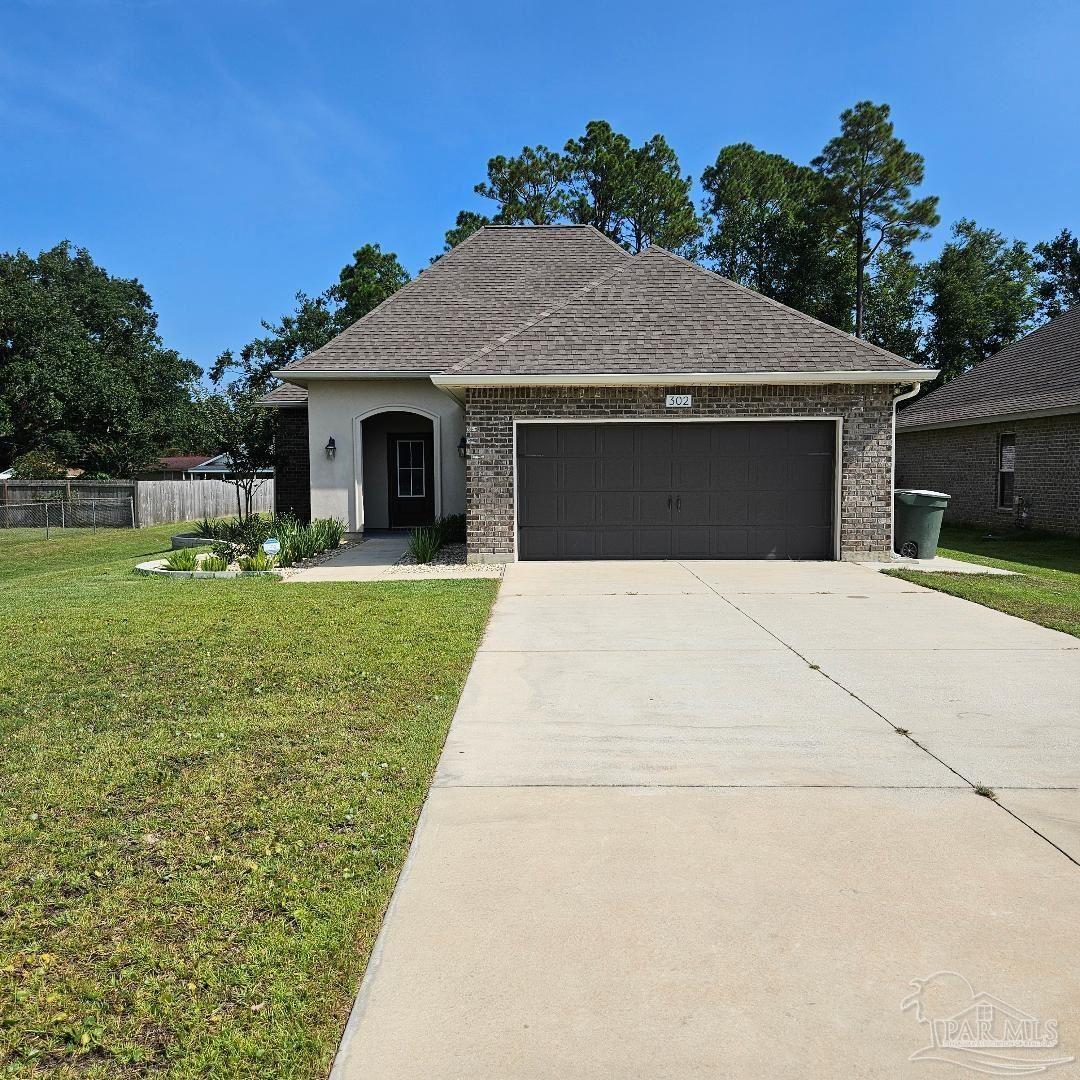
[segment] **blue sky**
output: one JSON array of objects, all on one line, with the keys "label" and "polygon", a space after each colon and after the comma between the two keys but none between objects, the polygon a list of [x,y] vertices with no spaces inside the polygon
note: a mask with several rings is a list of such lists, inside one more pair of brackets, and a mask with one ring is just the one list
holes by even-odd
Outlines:
[{"label": "blue sky", "polygon": [[66,238],[86,247],[111,273],[141,278],[154,299],[166,342],[206,367],[223,347],[238,347],[258,332],[259,320],[288,311],[293,293],[326,288],[357,246],[370,240],[397,252],[411,273],[427,264],[459,208],[483,206],[472,192],[489,156],[539,141],[558,148],[591,118],[604,118],[637,141],[662,131],[695,178],[723,145],[742,140],[807,162],[835,132],[840,110],[863,98],[891,103],[898,133],[927,160],[926,192],[940,195],[943,225],[927,250],[938,247],[950,223],[962,215],[1032,243],[1079,224],[1080,5],[1071,0],[966,0],[891,4],[834,0],[723,2],[512,3],[216,0],[0,0],[0,249],[37,251]]}]

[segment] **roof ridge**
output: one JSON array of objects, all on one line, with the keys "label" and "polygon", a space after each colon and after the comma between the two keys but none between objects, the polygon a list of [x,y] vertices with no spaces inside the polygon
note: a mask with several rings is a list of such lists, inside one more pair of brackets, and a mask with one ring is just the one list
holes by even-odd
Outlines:
[{"label": "roof ridge", "polygon": [[591,282],[561,302],[539,313],[522,325],[502,336],[497,340],[488,344],[470,356],[447,369],[443,374],[458,373],[465,373],[469,365],[513,339],[587,294],[591,290],[607,282],[622,273],[635,263],[635,257],[621,249],[628,256],[619,266]]},{"label": "roof ridge", "polygon": [[795,308],[777,301],[695,262],[658,245],[651,244],[634,257],[643,255],[654,250],[751,296],[817,327],[823,328],[848,341],[867,348],[895,361],[899,361],[913,369],[923,369],[922,366],[913,362],[862,338],[859,338]]}]

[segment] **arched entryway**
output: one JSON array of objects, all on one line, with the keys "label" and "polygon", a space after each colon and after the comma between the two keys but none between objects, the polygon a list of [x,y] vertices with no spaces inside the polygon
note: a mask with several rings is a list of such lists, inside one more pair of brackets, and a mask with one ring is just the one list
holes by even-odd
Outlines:
[{"label": "arched entryway", "polygon": [[430,523],[442,513],[440,443],[440,420],[438,415],[407,406],[389,406],[355,417],[354,426],[357,531],[377,529],[405,529]]}]

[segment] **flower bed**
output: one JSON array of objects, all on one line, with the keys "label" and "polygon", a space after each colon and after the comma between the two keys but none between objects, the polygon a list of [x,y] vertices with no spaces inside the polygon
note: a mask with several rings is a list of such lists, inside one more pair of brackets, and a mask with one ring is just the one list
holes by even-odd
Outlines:
[{"label": "flower bed", "polygon": [[192,570],[177,570],[168,568],[166,559],[159,559],[138,564],[135,568],[135,574],[157,576],[180,580],[212,578],[223,579],[230,579],[242,577],[280,577],[280,570],[276,568],[265,570],[243,570],[238,568],[222,570],[205,570],[197,568]]}]

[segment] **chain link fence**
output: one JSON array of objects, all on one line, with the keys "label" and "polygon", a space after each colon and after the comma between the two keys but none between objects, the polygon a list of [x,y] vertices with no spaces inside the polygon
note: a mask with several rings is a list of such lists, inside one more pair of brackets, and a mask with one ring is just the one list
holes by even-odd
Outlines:
[{"label": "chain link fence", "polygon": [[130,528],[135,526],[135,510],[133,497],[84,497],[86,498],[34,500],[0,503],[0,528],[41,529],[47,538],[54,531],[74,528],[89,529],[123,527]]}]

